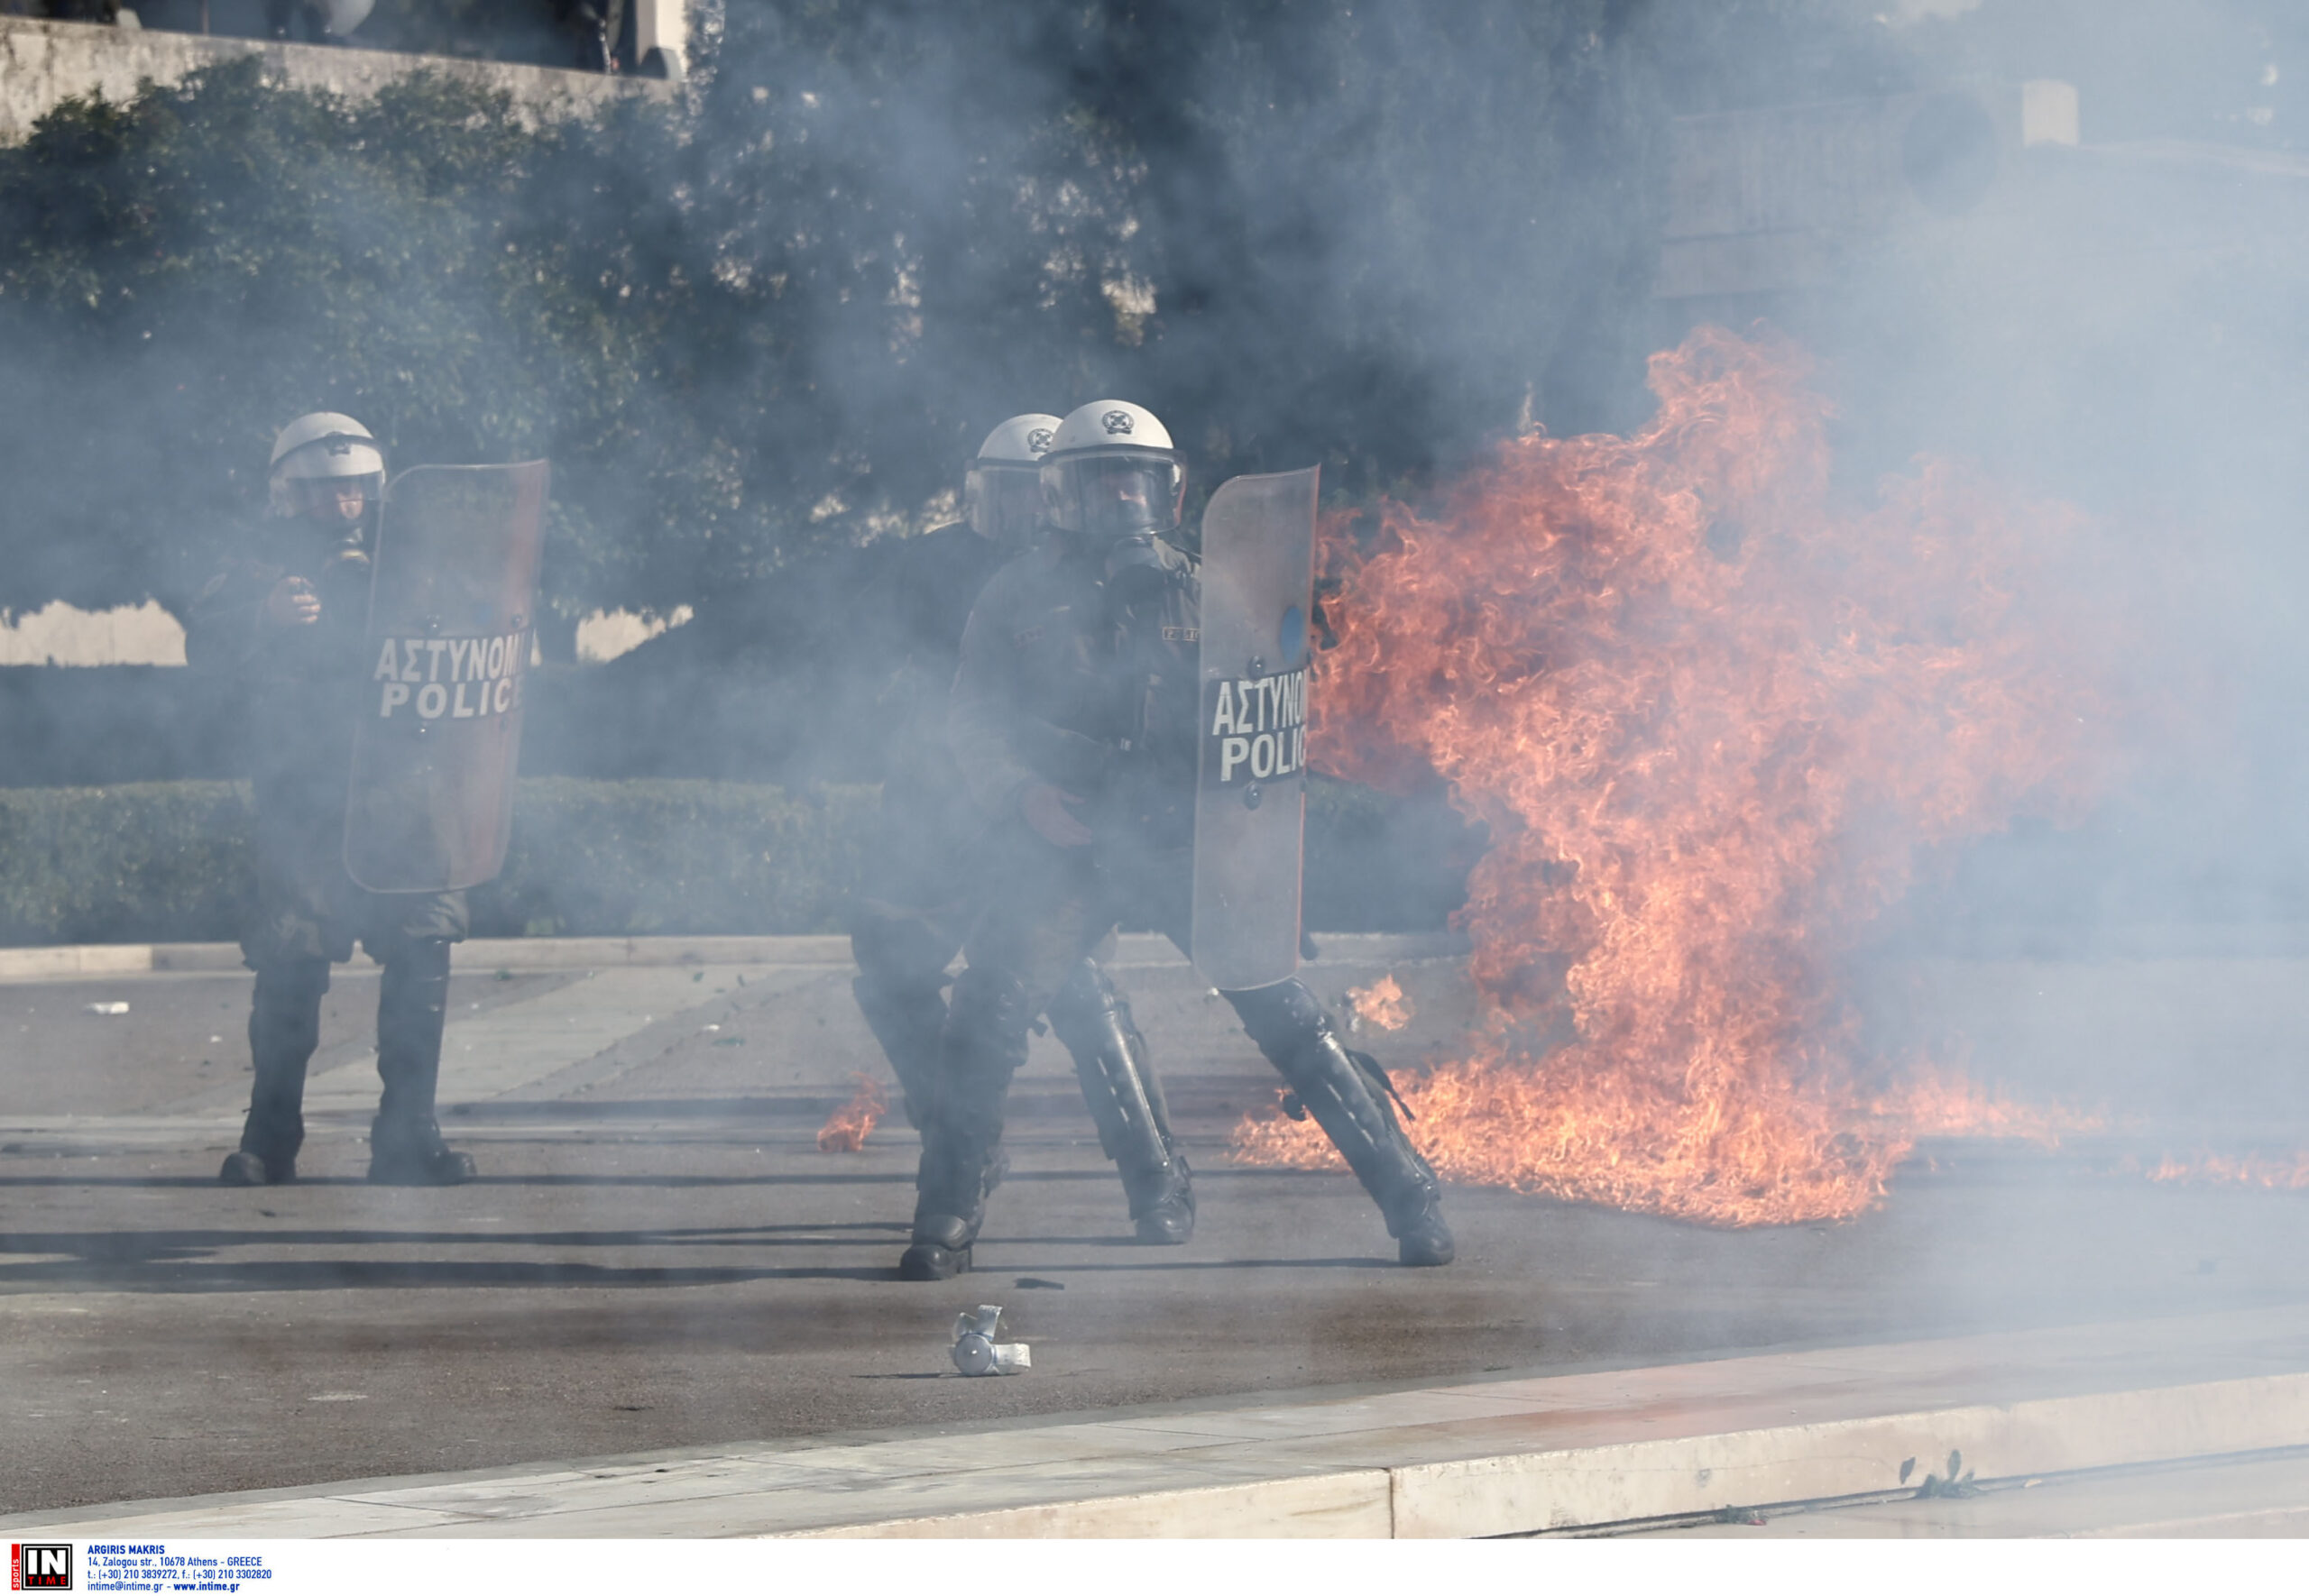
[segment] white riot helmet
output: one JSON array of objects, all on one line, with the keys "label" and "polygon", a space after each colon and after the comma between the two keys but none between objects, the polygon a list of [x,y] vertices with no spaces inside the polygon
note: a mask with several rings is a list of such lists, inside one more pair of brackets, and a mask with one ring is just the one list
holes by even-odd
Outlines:
[{"label": "white riot helmet", "polygon": [[966,472],[963,501],[964,517],[974,531],[998,544],[1016,546],[1031,539],[1040,523],[1042,504],[1038,466],[1061,425],[1059,417],[1036,412],[1012,417],[989,433]]},{"label": "white riot helmet", "polygon": [[382,454],[372,434],[359,421],[341,414],[323,412],[303,416],[281,430],[272,451],[270,472],[271,501],[276,515],[301,517],[320,513],[345,496],[340,490],[357,487],[369,512],[381,502],[385,467]]},{"label": "white riot helmet", "polygon": [[1101,399],[1076,408],[1063,421],[1044,460],[1041,476],[1045,516],[1059,528],[1098,538],[1122,538],[1169,532],[1179,527],[1183,503],[1184,472],[1182,462],[1162,422],[1145,408],[1127,401]]}]

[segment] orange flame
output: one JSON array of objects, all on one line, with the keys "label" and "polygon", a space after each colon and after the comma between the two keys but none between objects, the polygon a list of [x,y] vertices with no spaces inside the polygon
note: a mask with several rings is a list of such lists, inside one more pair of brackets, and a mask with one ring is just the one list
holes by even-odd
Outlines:
[{"label": "orange flame", "polygon": [[2155,1182],[2195,1185],[2243,1185],[2279,1190],[2309,1190],[2309,1151],[2296,1151],[2285,1155],[2257,1153],[2232,1155],[2203,1153],[2184,1160],[2167,1154],[2148,1171],[2148,1178]]},{"label": "orange flame", "polygon": [[872,1078],[861,1074],[853,1077],[857,1087],[850,1102],[834,1111],[817,1133],[816,1145],[822,1152],[859,1152],[887,1108],[887,1099],[880,1086]]},{"label": "orange flame", "polygon": [[[1967,470],[1932,461],[1882,484],[1874,509],[1846,507],[1831,485],[1826,408],[1795,351],[1706,328],[1651,366],[1658,417],[1636,436],[1514,439],[1422,509],[1383,503],[1377,552],[1345,564],[1339,647],[1322,659],[1314,749],[1333,772],[1394,786],[1431,770],[1492,836],[1461,913],[1486,1020],[1463,1055],[1402,1083],[1421,1147],[1448,1176],[1720,1225],[1848,1216],[1871,1206],[1918,1135],[2027,1118],[1947,1079],[1892,1088],[1861,1067],[1858,1019],[1834,984],[1833,963],[1908,885],[1920,848],[1999,830],[2027,804],[2074,808],[2103,775],[2102,630],[2078,621],[2062,564],[2084,528],[2074,510],[2014,500]],[[1237,1156],[1293,1164],[1326,1157],[1310,1126],[1275,1120],[1240,1127]]]},{"label": "orange flame", "polygon": [[1347,996],[1356,1019],[1383,1031],[1392,1032],[1403,1029],[1413,1016],[1415,1010],[1409,997],[1402,990],[1394,977],[1390,973],[1366,987],[1348,989]]},{"label": "orange flame", "polygon": [[1895,1127],[1910,1139],[1936,1137],[2025,1141],[2048,1150],[2058,1147],[2064,1136],[2104,1133],[2111,1128],[2107,1113],[2071,1104],[2023,1102],[2000,1092],[1989,1091],[1956,1071],[1923,1068],[1914,1079],[1890,1086],[1871,1105],[1871,1112],[1883,1124]]}]

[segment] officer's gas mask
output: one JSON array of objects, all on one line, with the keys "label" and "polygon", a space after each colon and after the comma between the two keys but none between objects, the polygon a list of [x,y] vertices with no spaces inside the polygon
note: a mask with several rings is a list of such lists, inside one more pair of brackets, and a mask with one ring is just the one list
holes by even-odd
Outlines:
[{"label": "officer's gas mask", "polygon": [[292,566],[323,570],[342,566],[366,570],[373,552],[381,516],[383,482],[382,473],[348,476],[276,480],[271,498],[278,530],[275,542],[281,556]]},{"label": "officer's gas mask", "polygon": [[1183,508],[1184,471],[1176,455],[1168,450],[1118,448],[1091,450],[1044,461],[1040,471],[1046,513],[1053,524],[1094,543],[1148,537],[1177,528]]}]

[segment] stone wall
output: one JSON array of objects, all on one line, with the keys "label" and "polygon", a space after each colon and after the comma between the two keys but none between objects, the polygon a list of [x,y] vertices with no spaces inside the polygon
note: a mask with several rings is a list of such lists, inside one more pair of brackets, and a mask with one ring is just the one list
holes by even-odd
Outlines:
[{"label": "stone wall", "polygon": [[184,665],[184,628],[154,601],[97,611],[83,610],[60,601],[14,617],[0,610],[0,665]]},{"label": "stone wall", "polygon": [[196,69],[254,54],[264,57],[268,78],[285,86],[361,96],[415,70],[436,70],[508,92],[523,114],[543,119],[581,113],[623,95],[672,96],[678,87],[667,82],[504,63],[68,23],[0,17],[0,144],[25,139],[39,117],[67,98],[95,93],[115,101],[132,98],[141,79],[173,84]]}]

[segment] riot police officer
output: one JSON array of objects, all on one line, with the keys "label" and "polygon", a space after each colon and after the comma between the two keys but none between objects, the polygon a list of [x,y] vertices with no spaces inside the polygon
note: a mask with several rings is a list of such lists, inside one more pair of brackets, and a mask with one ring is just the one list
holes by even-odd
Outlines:
[{"label": "riot police officer", "polygon": [[239,1148],[225,1159],[218,1178],[228,1186],[293,1181],[304,1131],[300,1105],[332,964],[350,960],[356,939],[383,967],[376,1028],[382,1102],[371,1131],[370,1180],[395,1184],[456,1184],[474,1178],[473,1160],[445,1144],[434,1114],[452,946],[467,933],[467,908],[463,893],[365,893],[346,874],[343,855],[354,725],[367,687],[366,625],[372,558],[382,498],[385,463],[376,440],[356,419],[321,412],[299,417],[278,434],[270,465],[271,515],[255,544],[207,586],[188,625],[188,662],[233,679],[242,694],[255,809],[255,903],[241,944],[255,979],[249,1032],[255,1080]]},{"label": "riot police officer", "polygon": [[[949,1139],[935,1078],[939,1036],[947,1016],[944,977],[989,890],[984,820],[966,797],[945,737],[946,704],[964,624],[977,594],[998,564],[1031,546],[1041,528],[1040,459],[1060,423],[1057,417],[1029,413],[1007,419],[988,436],[965,473],[962,522],[908,541],[897,561],[864,593],[860,610],[874,619],[879,651],[898,657],[905,718],[886,760],[882,807],[851,922],[857,1002],[899,1080],[908,1117],[929,1143]],[[1126,999],[1088,951],[1072,963],[1049,1010],[1050,1023],[1071,1052],[1105,1153],[1118,1165],[1137,1239],[1154,1244],[1178,1244],[1191,1238],[1196,1215],[1190,1169],[1172,1141],[1161,1088]],[[1007,1164],[998,1139],[977,1143],[981,1196],[998,1185]]]},{"label": "riot police officer", "polygon": [[[913,1234],[900,1269],[908,1278],[944,1278],[966,1268],[985,1210],[977,1162],[999,1140],[1008,1082],[1026,1056],[1028,1030],[1084,953],[1107,937],[1125,911],[1151,922],[1183,948],[1189,922],[1195,770],[1200,584],[1196,560],[1173,542],[1183,505],[1184,466],[1161,421],[1136,404],[1102,400],[1074,410],[1059,427],[1039,472],[1051,536],[990,579],[968,620],[950,707],[950,742],[965,784],[994,823],[988,853],[998,862],[988,905],[972,925],[940,1041],[941,1137],[925,1136]],[[1334,1020],[1296,979],[1254,990],[1224,993],[1256,1044],[1285,1078],[1296,1108],[1312,1114],[1377,1204],[1406,1265],[1448,1264],[1455,1247],[1440,1209],[1440,1185],[1395,1119],[1388,1076],[1369,1055],[1345,1047]]]}]

